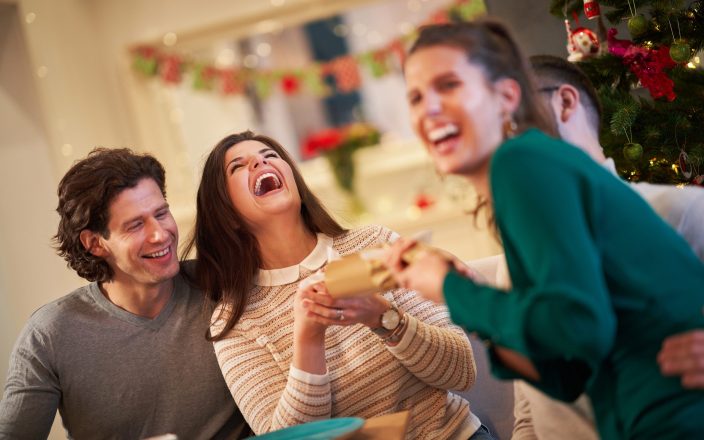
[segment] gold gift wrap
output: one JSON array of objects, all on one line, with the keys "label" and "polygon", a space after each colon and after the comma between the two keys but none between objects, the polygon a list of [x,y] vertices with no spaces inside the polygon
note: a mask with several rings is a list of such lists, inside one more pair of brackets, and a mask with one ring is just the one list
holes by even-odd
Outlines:
[{"label": "gold gift wrap", "polygon": [[325,284],[331,296],[338,298],[369,295],[394,288],[396,284],[391,274],[379,260],[364,259],[358,252],[343,257],[328,264],[325,270]]},{"label": "gold gift wrap", "polygon": [[[343,257],[328,263],[325,270],[325,284],[331,296],[339,298],[363,296],[381,292],[398,287],[395,279],[383,263],[384,247],[372,247]],[[410,264],[427,246],[418,243],[404,253],[401,259]]]}]

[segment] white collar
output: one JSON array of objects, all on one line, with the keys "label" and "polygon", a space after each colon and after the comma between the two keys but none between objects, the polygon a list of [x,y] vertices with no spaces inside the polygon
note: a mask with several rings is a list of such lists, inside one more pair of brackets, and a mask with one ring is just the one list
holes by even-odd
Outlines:
[{"label": "white collar", "polygon": [[333,243],[333,239],[325,234],[317,233],[317,242],[315,247],[308,256],[299,263],[295,265],[283,268],[269,270],[261,269],[260,268],[255,280],[255,284],[259,286],[278,286],[292,283],[300,280],[301,268],[311,271],[315,271],[324,265],[328,259],[329,251],[332,247]]}]

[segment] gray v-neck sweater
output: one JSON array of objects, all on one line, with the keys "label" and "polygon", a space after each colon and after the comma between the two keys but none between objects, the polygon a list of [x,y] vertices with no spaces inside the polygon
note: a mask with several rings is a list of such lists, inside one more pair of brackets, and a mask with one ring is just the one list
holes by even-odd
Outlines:
[{"label": "gray v-neck sweater", "polygon": [[215,357],[212,344],[204,339],[210,313],[203,308],[203,295],[190,287],[179,274],[175,279],[174,293],[158,317],[149,319],[132,314],[112,304],[101,294],[97,283],[91,283],[41,308],[34,313],[20,335],[13,351],[3,399],[0,405],[0,438],[46,438],[58,408],[69,437],[93,439],[105,438],[134,439],[172,432],[182,439],[229,438],[237,435],[244,423],[226,386]]}]

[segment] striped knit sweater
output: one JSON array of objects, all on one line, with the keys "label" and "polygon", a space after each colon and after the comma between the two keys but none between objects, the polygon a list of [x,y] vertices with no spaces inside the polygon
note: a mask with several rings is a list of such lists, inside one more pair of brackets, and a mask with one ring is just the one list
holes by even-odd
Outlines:
[{"label": "striped knit sweater", "polygon": [[[389,348],[365,325],[331,326],[326,333],[326,350],[327,374],[315,375],[297,369],[291,365],[293,329],[293,298],[299,282],[325,264],[330,246],[341,256],[395,239],[395,234],[383,227],[371,226],[351,231],[333,239],[318,233],[318,244],[311,254],[297,266],[269,271],[261,270],[243,315],[226,337],[214,343],[217,358],[229,388],[238,406],[255,433],[259,434],[306,422],[334,417],[354,416],[368,418],[403,410],[412,410],[407,439],[437,439],[468,438],[480,425],[478,418],[472,414],[467,401],[446,390],[467,390],[474,384],[476,368],[470,343],[462,330],[451,324],[446,308],[421,299],[413,291],[398,289],[384,293],[388,299],[393,299],[399,309],[406,312],[409,322],[406,332],[397,346]],[[211,330],[216,334],[223,328],[223,319],[214,322]]]}]

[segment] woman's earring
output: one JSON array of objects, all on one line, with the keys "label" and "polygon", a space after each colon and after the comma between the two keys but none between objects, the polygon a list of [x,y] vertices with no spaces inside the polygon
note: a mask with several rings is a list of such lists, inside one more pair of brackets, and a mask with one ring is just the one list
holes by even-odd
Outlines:
[{"label": "woman's earring", "polygon": [[517,125],[512,116],[507,114],[504,119],[503,126],[502,128],[503,132],[504,139],[509,139],[515,136],[517,129]]}]

